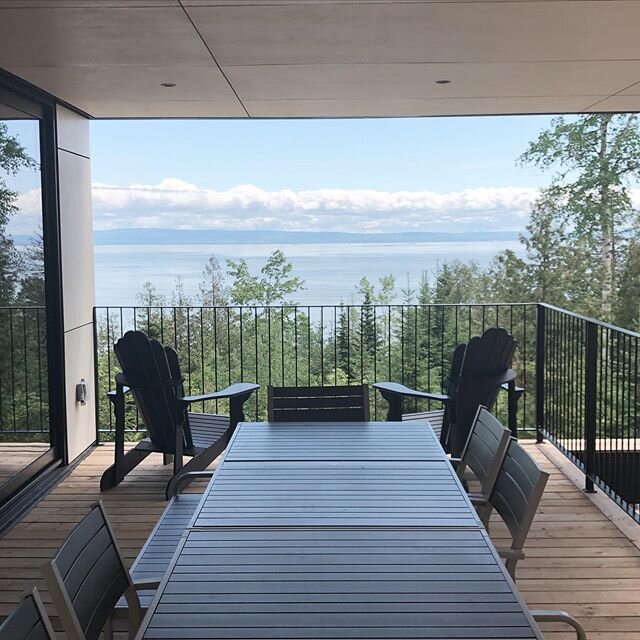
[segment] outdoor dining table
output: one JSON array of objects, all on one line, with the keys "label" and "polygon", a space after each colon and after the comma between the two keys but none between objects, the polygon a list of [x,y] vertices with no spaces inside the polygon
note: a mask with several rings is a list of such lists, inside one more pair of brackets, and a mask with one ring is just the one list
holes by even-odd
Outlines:
[{"label": "outdoor dining table", "polygon": [[241,423],[207,488],[146,615],[137,638],[151,640],[294,638],[322,639],[371,638],[543,638],[429,425],[424,423]]}]

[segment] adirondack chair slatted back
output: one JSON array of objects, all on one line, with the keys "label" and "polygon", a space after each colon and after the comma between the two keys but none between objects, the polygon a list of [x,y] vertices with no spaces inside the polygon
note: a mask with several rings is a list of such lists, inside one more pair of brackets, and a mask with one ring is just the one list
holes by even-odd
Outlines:
[{"label": "adirondack chair slatted back", "polygon": [[295,387],[268,387],[268,417],[271,422],[293,422],[316,421],[324,422],[337,421],[369,421],[369,411],[368,386],[364,384],[355,386]]},{"label": "adirondack chair slatted back", "polygon": [[489,496],[494,486],[508,447],[511,436],[510,431],[503,426],[485,407],[479,407],[473,426],[461,455],[462,464],[458,466],[458,475],[462,478],[465,467],[469,467],[480,483],[484,494]]},{"label": "adirondack chair slatted back", "polygon": [[42,602],[36,589],[34,588],[0,626],[0,640],[55,640],[55,635],[53,629],[44,609]]},{"label": "adirondack chair slatted back", "polygon": [[[462,369],[467,343],[460,343],[455,347],[452,357],[450,372],[445,382],[445,393],[451,398],[455,399]],[[454,420],[455,410],[453,403],[445,403],[440,436],[441,443],[446,450],[449,427]]]},{"label": "adirondack chair slatted back", "polygon": [[490,328],[480,336],[473,337],[467,344],[456,391],[451,420],[457,427],[450,433],[453,439],[449,446],[456,456],[467,438],[479,406],[484,406],[492,410],[501,387],[495,380],[507,371],[511,365],[516,344],[512,336],[504,328]]},{"label": "adirondack chair slatted back", "polygon": [[[98,640],[101,632],[120,598],[126,593],[129,606],[132,582],[101,504],[97,504],[69,535],[51,562],[43,567],[48,586],[64,627],[66,635],[70,640]],[[139,600],[137,604],[139,616]]]},{"label": "adirondack chair slatted back", "polygon": [[512,537],[512,549],[521,550],[524,544],[548,479],[549,474],[541,470],[527,451],[515,440],[511,439],[489,500],[508,528]]},{"label": "adirondack chair slatted back", "polygon": [[183,415],[177,413],[175,400],[177,391],[176,386],[180,377],[179,368],[172,372],[167,356],[167,349],[155,339],[150,340],[142,331],[128,331],[113,347],[124,374],[131,383],[131,390],[152,444],[165,453],[175,452],[176,421],[184,419]]}]

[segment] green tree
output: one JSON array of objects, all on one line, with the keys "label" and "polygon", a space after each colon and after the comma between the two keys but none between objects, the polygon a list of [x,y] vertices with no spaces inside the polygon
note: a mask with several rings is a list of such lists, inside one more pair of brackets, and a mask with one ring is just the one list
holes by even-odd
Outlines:
[{"label": "green tree", "polygon": [[211,307],[227,305],[229,301],[229,293],[220,264],[216,257],[212,255],[209,258],[202,272],[202,279],[199,285],[199,301],[201,305]]},{"label": "green tree", "polygon": [[43,306],[45,302],[44,246],[42,232],[40,229],[32,238],[30,244],[26,247],[22,253],[22,274],[20,280],[20,287],[19,300],[20,304],[27,306]]},{"label": "green tree", "polygon": [[17,137],[10,134],[7,124],[0,122],[0,306],[14,303],[19,283],[22,266],[22,257],[16,248],[13,240],[6,232],[6,227],[10,219],[18,210],[16,203],[19,193],[11,188],[7,182],[6,178],[15,176],[23,169],[36,169],[37,165],[34,159],[29,156],[26,150],[20,143]]},{"label": "green tree", "polygon": [[232,303],[240,305],[270,305],[276,303],[288,305],[296,304],[287,298],[304,288],[304,281],[297,277],[292,275],[293,267],[281,250],[275,250],[268,258],[258,275],[252,275],[245,259],[240,259],[239,261],[227,260],[228,274],[232,279],[232,283],[230,295]]},{"label": "green tree", "polygon": [[504,302],[526,302],[531,300],[531,284],[528,271],[530,266],[513,251],[508,249],[495,256],[487,271],[487,301]]},{"label": "green tree", "polygon": [[640,135],[637,116],[633,114],[588,114],[569,121],[562,117],[553,120],[550,128],[542,132],[519,159],[520,164],[529,164],[544,170],[555,170],[550,185],[542,191],[544,199],[556,203],[554,211],[557,222],[564,227],[570,242],[593,242],[594,254],[593,258],[599,265],[598,277],[601,317],[611,319],[616,297],[617,253],[636,217],[629,193],[630,181],[640,176]]},{"label": "green tree", "polygon": [[619,281],[620,289],[624,294],[618,297],[615,312],[615,319],[616,323],[636,331],[640,330],[640,241],[634,239],[626,248],[621,260]]},{"label": "green tree", "polygon": [[359,333],[363,351],[369,361],[376,357],[379,343],[378,327],[374,315],[375,292],[373,286],[366,277],[362,277],[358,286],[358,292],[362,297],[362,301],[360,325]]}]

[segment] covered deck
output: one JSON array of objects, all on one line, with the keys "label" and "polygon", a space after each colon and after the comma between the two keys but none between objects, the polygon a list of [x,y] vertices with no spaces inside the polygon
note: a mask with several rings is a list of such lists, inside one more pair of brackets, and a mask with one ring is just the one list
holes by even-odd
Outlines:
[{"label": "covered deck", "polygon": [[[518,584],[530,608],[563,608],[577,617],[583,624],[591,640],[640,640],[640,533],[636,524],[601,493],[587,495],[579,488],[584,477],[550,444],[537,445],[532,443],[526,446],[551,477],[526,545],[527,557],[518,566]],[[165,506],[164,487],[170,474],[170,467],[163,467],[161,455],[150,456],[115,489],[101,494],[98,488],[100,476],[113,459],[113,445],[104,445],[95,449],[85,458],[31,511],[3,537],[0,546],[0,617],[6,616],[19,600],[23,592],[36,584],[43,592],[45,603],[51,604],[40,574],[40,567],[55,551],[68,533],[97,499],[103,500],[114,524],[123,551],[129,562],[135,558]],[[575,637],[560,626],[545,625],[546,638],[562,640]],[[506,539],[506,532],[497,521],[491,531],[494,540]]]}]

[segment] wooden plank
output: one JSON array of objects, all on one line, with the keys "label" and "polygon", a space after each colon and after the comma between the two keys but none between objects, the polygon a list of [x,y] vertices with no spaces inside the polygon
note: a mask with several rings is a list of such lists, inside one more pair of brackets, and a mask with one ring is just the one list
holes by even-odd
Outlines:
[{"label": "wooden plank", "polygon": [[345,526],[480,527],[480,521],[461,486],[451,465],[445,460],[416,463],[387,462],[235,462],[225,460],[210,484],[193,522],[194,527],[297,526]]},{"label": "wooden plank", "polygon": [[[67,534],[93,501],[102,498],[111,517],[131,515],[143,504],[138,521],[117,519],[115,527],[119,543],[130,562],[134,559],[166,505],[163,492],[171,473],[171,466],[163,467],[161,455],[151,455],[116,488],[102,494],[98,491],[98,482],[103,470],[113,461],[113,447],[109,444],[97,448],[59,485],[30,512],[28,521],[20,523],[0,540],[0,567],[0,618],[7,615],[21,599],[23,593],[35,585],[42,590],[49,615],[56,617],[40,574],[40,565],[51,557]],[[547,568],[548,558],[577,559],[573,566],[609,558],[613,561],[603,567],[617,567],[619,559],[629,559],[627,566],[636,568],[640,557],[640,551],[609,521],[599,522],[596,530],[582,519],[594,513],[594,504],[540,453],[547,445],[524,444],[544,470],[552,473],[536,518],[543,514],[551,517],[540,524],[536,519],[525,549],[526,558],[518,568]],[[591,578],[565,579],[565,561],[541,579],[518,578],[518,587],[529,605],[540,608],[563,608],[576,616],[588,629],[589,640],[640,640],[640,571],[636,577],[599,578],[600,564],[590,569]],[[360,601],[360,595],[314,593],[300,598],[318,602],[327,599],[335,603]],[[73,510],[73,520],[59,525],[39,521],[38,513],[49,513],[58,508],[60,515]],[[545,640],[575,640],[575,636],[564,627],[545,625]],[[398,591],[369,597],[382,603],[407,602],[411,599],[399,584]],[[413,603],[446,602],[449,593],[437,591],[413,599]],[[498,543],[507,541],[505,528],[494,517],[491,524],[491,533]],[[379,531],[380,539],[370,543],[379,551],[388,548],[384,538],[389,532]],[[10,565],[17,553],[33,560],[17,568]],[[278,601],[282,594],[260,595],[261,601]],[[221,551],[229,551],[228,542],[218,540],[215,546]],[[234,602],[235,594],[221,594],[220,601]],[[345,530],[340,532],[344,539],[340,544],[352,549]],[[467,600],[484,597],[482,592],[464,594]],[[437,553],[445,552],[439,542],[432,540],[427,545],[437,546]],[[315,541],[314,545],[320,554],[327,550]],[[458,548],[472,543],[457,539]],[[296,541],[288,540],[280,544],[293,547]],[[178,603],[183,596],[177,593],[171,597]],[[572,520],[566,522],[563,512],[571,514]],[[126,640],[127,634],[121,633],[116,640]],[[213,544],[202,541],[203,546],[211,549]],[[188,594],[188,600],[198,597],[194,594]]]},{"label": "wooden plank", "polygon": [[407,422],[327,423],[322,424],[292,422],[288,423],[243,423],[239,425],[224,460],[236,462],[261,461],[363,460],[380,461],[386,460],[407,461],[443,460],[445,456],[433,431],[426,423]]},{"label": "wooden plank", "polygon": [[[415,530],[257,529],[191,531],[178,549],[168,576],[152,604],[139,637],[144,638],[324,638],[539,638],[500,561],[482,530],[452,531]],[[456,557],[458,538],[474,543],[476,563],[461,562],[443,563],[441,553],[433,553],[428,544],[436,540],[446,545],[450,559]],[[203,543],[214,549],[220,543],[232,543],[224,555],[203,553]],[[345,539],[358,550],[357,557],[344,552]],[[318,540],[327,548],[320,556],[313,547]],[[370,544],[385,541],[385,549]],[[272,555],[273,544],[283,552]],[[285,545],[296,542],[295,551]]]}]

